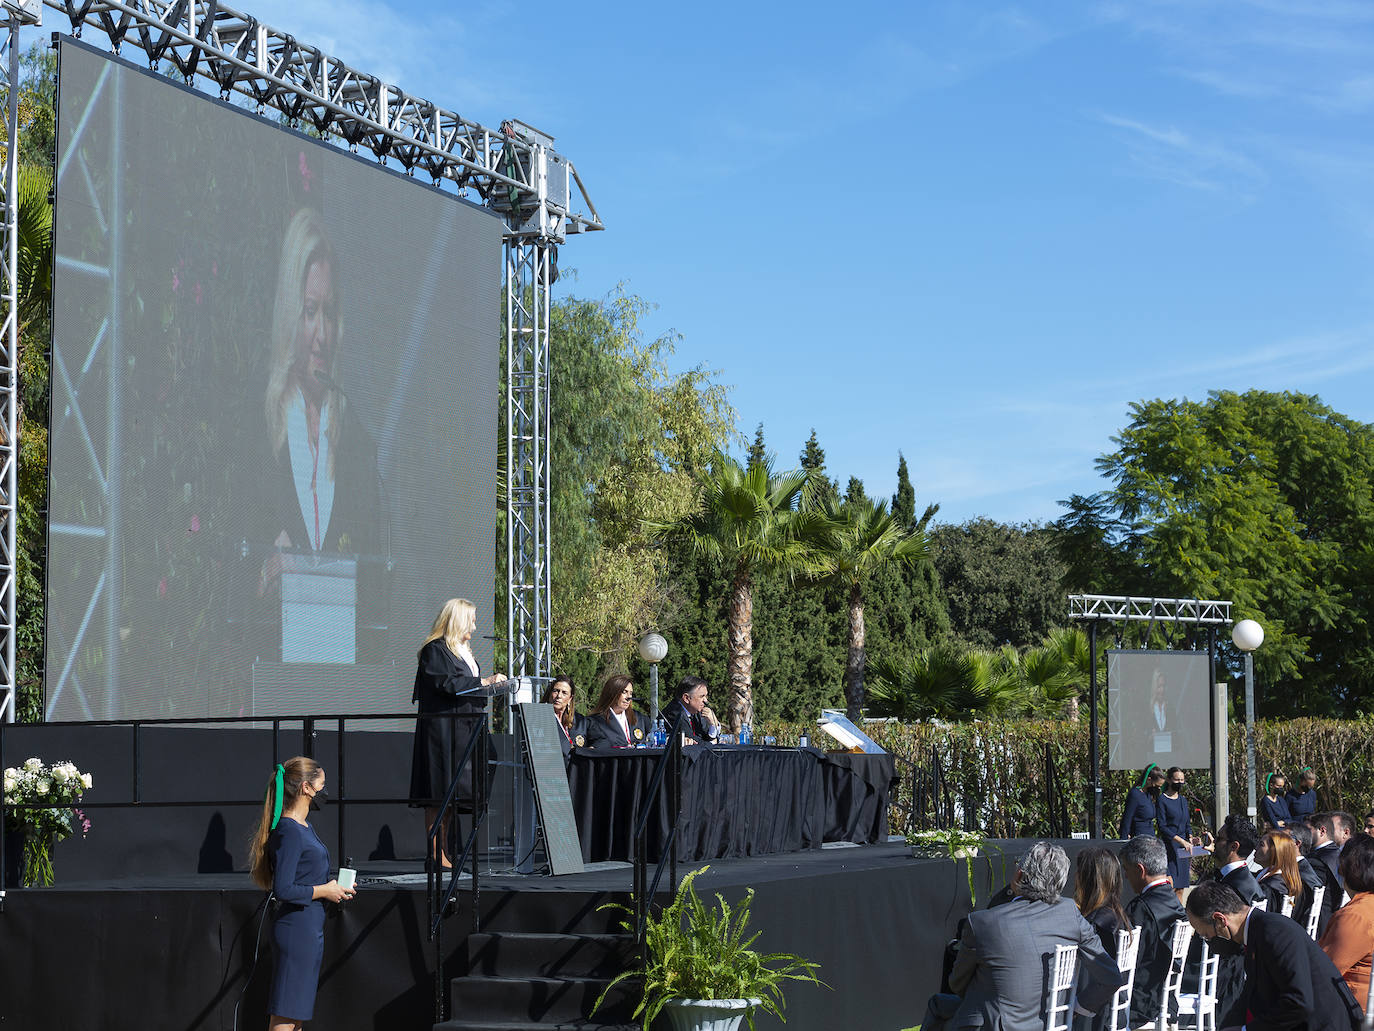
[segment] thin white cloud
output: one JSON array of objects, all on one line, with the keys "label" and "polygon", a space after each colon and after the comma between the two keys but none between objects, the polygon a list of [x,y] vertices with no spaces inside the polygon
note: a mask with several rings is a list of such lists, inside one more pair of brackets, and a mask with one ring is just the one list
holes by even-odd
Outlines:
[{"label": "thin white cloud", "polygon": [[1134,170],[1145,177],[1158,179],[1191,189],[1228,194],[1247,201],[1252,200],[1268,181],[1268,175],[1256,162],[1240,152],[1217,141],[1199,138],[1174,126],[1154,126],[1138,120],[1108,113],[1096,115],[1101,122],[1122,131],[1119,135],[1127,148]]}]

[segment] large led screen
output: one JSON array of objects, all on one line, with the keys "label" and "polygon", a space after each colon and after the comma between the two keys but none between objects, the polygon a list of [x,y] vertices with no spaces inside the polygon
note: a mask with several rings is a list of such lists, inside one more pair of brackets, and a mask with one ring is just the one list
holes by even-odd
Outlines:
[{"label": "large led screen", "polygon": [[1207,652],[1112,650],[1108,652],[1107,684],[1109,768],[1115,770],[1142,770],[1152,762],[1165,769],[1176,766],[1187,770],[1211,767],[1208,657]]},{"label": "large led screen", "polygon": [[416,652],[445,598],[464,595],[479,605],[478,660],[489,667],[494,565],[501,225],[482,209],[339,149],[68,40],[60,51],[45,708],[49,719],[137,718],[408,711]]}]

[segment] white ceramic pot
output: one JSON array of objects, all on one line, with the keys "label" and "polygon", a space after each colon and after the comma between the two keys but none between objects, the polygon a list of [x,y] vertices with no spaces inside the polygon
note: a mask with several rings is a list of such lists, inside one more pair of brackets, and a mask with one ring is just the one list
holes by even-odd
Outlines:
[{"label": "white ceramic pot", "polygon": [[758,998],[744,999],[712,1000],[676,999],[667,1002],[662,1011],[667,1017],[674,1031],[737,1031],[748,1010],[762,1001]]}]

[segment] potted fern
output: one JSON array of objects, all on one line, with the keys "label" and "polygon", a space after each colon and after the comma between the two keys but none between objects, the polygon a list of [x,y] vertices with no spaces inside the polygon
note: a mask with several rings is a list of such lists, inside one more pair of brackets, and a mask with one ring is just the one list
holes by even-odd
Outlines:
[{"label": "potted fern", "polygon": [[[627,971],[614,979],[598,1001],[598,1009],[613,986],[628,978],[643,978],[643,997],[633,1014],[647,1031],[656,1017],[663,1012],[676,1031],[735,1031],[745,1019],[754,1030],[754,1011],[760,1008],[784,1021],[784,981],[806,981],[827,987],[816,976],[818,965],[789,953],[762,954],[753,949],[758,933],[746,937],[754,891],[751,887],[744,898],[732,908],[718,892],[715,905],[707,905],[697,896],[692,882],[709,867],[703,867],[685,876],[672,903],[656,918],[650,915],[647,922],[648,968]],[[634,932],[632,915],[621,926]],[[605,908],[617,908],[629,913],[628,907],[614,903]]]}]

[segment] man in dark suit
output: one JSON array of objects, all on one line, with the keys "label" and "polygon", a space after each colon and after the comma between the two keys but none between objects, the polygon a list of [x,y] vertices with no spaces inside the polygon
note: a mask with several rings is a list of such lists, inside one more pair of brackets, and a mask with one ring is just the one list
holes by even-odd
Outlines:
[{"label": "man in dark suit", "polygon": [[706,681],[693,675],[686,675],[679,681],[676,697],[663,708],[660,713],[670,733],[679,714],[685,712],[687,716],[683,729],[684,736],[690,744],[711,743],[716,739],[713,730],[718,730],[718,726],[707,704],[709,687]]},{"label": "man in dark suit", "polygon": [[1315,893],[1315,889],[1324,885],[1323,879],[1308,858],[1314,847],[1314,833],[1311,823],[1307,821],[1295,821],[1285,828],[1294,838],[1299,849],[1298,871],[1304,887],[1303,893],[1294,906],[1293,917],[1301,926],[1306,927]]},{"label": "man in dark suit", "polygon": [[1340,974],[1330,960],[1295,921],[1280,915],[1255,910],[1226,885],[1210,880],[1199,884],[1188,897],[1187,914],[1195,933],[1204,938],[1213,952],[1221,956],[1243,954],[1246,980],[1243,1002],[1246,1031],[1356,1031],[1362,1024],[1362,1011]]},{"label": "man in dark suit", "polygon": [[1321,877],[1326,889],[1318,925],[1318,939],[1324,933],[1331,916],[1341,904],[1344,889],[1339,874],[1339,864],[1340,850],[1353,832],[1354,820],[1349,813],[1334,811],[1319,813],[1313,819],[1314,847],[1308,858]]},{"label": "man in dark suit", "polygon": [[954,994],[933,996],[923,1022],[924,1031],[981,1027],[1003,1031],[1043,1031],[1047,972],[1057,944],[1077,945],[1079,974],[1078,1007],[1088,1013],[1104,1008],[1124,979],[1093,928],[1078,911],[1073,901],[1060,895],[1068,876],[1069,860],[1062,847],[1038,841],[1022,859],[1011,884],[1016,897],[1001,907],[970,913],[949,981]]},{"label": "man in dark suit", "polygon": [[1141,929],[1130,1011],[1130,1027],[1136,1027],[1159,1019],[1165,983],[1173,964],[1172,939],[1174,925],[1186,916],[1167,873],[1167,854],[1165,844],[1152,835],[1139,835],[1128,841],[1120,856],[1125,878],[1137,895],[1126,904],[1126,911],[1133,924]]},{"label": "man in dark suit", "polygon": [[[1214,855],[1219,866],[1212,879],[1230,886],[1247,905],[1264,896],[1247,862],[1257,846],[1258,834],[1254,825],[1247,817],[1233,814],[1227,817],[1215,835]],[[1238,956],[1223,956],[1219,958],[1216,992],[1216,1009],[1220,1026],[1243,1025],[1245,1018],[1242,1002],[1245,974],[1242,958]],[[1195,937],[1190,946],[1187,962],[1188,973],[1185,977],[1185,991],[1196,991],[1195,982],[1201,955],[1201,942]]]}]

